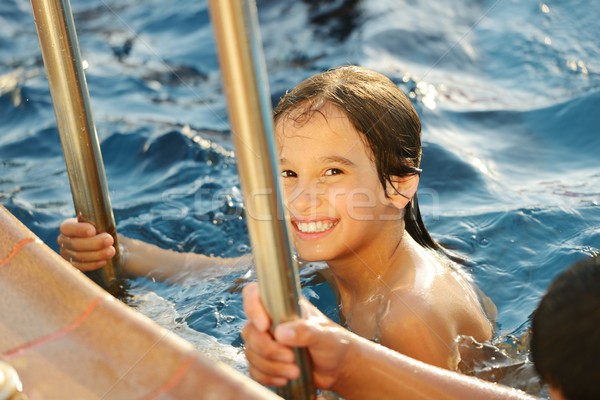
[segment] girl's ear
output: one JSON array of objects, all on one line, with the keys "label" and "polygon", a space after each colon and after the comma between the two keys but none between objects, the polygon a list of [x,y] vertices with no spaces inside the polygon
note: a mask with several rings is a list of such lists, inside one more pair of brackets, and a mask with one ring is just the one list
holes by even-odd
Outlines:
[{"label": "girl's ear", "polygon": [[396,208],[401,209],[405,207],[415,194],[417,190],[420,178],[418,174],[415,174],[403,177],[391,176],[390,182],[387,183],[386,194],[389,200]]}]

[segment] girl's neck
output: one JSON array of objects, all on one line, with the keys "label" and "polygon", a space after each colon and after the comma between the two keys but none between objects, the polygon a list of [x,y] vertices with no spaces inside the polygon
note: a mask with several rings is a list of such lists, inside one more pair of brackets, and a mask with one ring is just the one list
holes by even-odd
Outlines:
[{"label": "girl's neck", "polygon": [[355,260],[348,260],[348,265],[335,264],[330,268],[337,286],[340,305],[340,322],[354,332],[371,340],[378,341],[381,318],[388,310],[390,295],[393,290],[401,286],[412,285],[416,274],[416,261],[419,257],[420,247],[408,233],[404,232],[398,244],[388,253],[380,253],[378,257],[371,257],[367,259]]},{"label": "girl's neck", "polygon": [[402,276],[409,276],[413,265],[411,256],[414,251],[414,246],[418,246],[409,234],[401,230],[399,234],[378,245],[376,249],[369,249],[360,253],[353,252],[351,256],[334,260],[328,263],[340,292],[342,303],[352,303],[351,299],[358,301],[365,300],[383,291],[389,290],[390,285],[402,280]]}]

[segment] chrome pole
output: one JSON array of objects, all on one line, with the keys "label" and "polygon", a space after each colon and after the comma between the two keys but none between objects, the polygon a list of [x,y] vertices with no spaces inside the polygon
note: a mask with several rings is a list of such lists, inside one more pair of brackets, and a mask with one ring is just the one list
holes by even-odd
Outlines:
[{"label": "chrome pole", "polygon": [[101,269],[87,274],[95,281],[113,294],[118,295],[122,289],[120,265],[120,256],[115,222],[109,196],[100,148],[91,110],[88,90],[80,55],[74,22],[69,0],[31,0],[35,22],[44,62],[71,188],[76,213],[79,220],[92,223],[99,232],[107,232],[113,236],[117,253],[114,258]]},{"label": "chrome pole", "polygon": [[[221,68],[228,104],[232,135],[235,147],[250,237],[261,295],[275,326],[283,322],[301,318],[301,310],[299,304],[300,289],[297,266],[288,233],[288,218],[285,211],[275,142],[271,103],[255,4],[254,0],[210,0],[210,10],[217,43]],[[315,395],[308,352],[304,349],[295,349],[297,362],[301,370],[301,376],[280,390],[278,394],[287,399],[314,399]]]}]

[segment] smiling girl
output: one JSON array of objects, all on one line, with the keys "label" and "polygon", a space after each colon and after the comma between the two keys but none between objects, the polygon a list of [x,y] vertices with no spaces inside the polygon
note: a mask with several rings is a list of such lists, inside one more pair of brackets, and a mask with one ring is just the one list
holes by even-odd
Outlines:
[{"label": "smiling girl", "polygon": [[[425,228],[419,210],[416,193],[419,181],[421,152],[421,125],[417,114],[409,100],[395,84],[383,75],[361,67],[348,66],[331,70],[309,78],[283,97],[274,111],[275,126],[287,207],[290,215],[292,235],[295,247],[302,261],[326,261],[332,275],[332,284],[338,289],[342,324],[357,334],[424,362],[451,369],[457,369],[459,355],[454,340],[460,335],[471,336],[480,342],[492,337],[492,326],[485,314],[477,289],[468,276],[447,258]],[[138,276],[153,272],[161,277],[170,277],[185,268],[205,270],[211,266],[232,264],[233,260],[211,258],[201,255],[190,255],[161,249],[145,243],[124,238],[121,242],[127,251],[125,270]],[[100,268],[114,253],[110,234],[97,234],[92,226],[71,219],[62,224],[59,240],[62,255],[81,270]]]}]

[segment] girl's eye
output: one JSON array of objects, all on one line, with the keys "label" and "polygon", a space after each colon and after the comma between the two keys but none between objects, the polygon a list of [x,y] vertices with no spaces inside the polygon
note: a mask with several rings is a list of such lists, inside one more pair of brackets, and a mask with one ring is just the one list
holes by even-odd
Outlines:
[{"label": "girl's eye", "polygon": [[324,175],[326,176],[330,176],[343,174],[343,171],[339,169],[335,168],[331,168],[327,170],[326,170]]},{"label": "girl's eye", "polygon": [[297,177],[296,173],[294,171],[288,170],[284,170],[281,172],[281,176],[284,178]]}]

